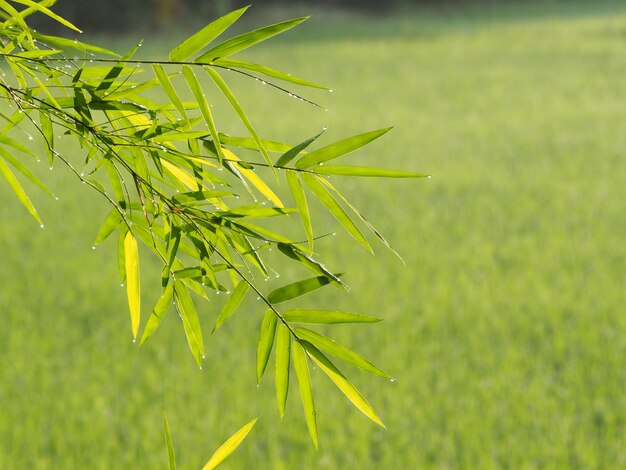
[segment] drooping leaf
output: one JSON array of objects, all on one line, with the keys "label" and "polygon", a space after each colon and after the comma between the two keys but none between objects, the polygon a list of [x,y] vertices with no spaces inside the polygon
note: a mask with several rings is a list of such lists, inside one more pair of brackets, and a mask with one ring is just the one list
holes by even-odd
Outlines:
[{"label": "drooping leaf", "polygon": [[281,419],[284,415],[289,385],[289,377],[291,346],[291,333],[286,325],[282,322],[278,324],[276,335],[276,372],[275,376],[276,394],[279,412]]},{"label": "drooping leaf", "polygon": [[234,452],[247,436],[254,426],[259,418],[255,418],[240,429],[234,434],[215,452],[207,463],[203,468],[203,470],[213,470],[225,460],[229,456]]},{"label": "drooping leaf", "polygon": [[217,330],[234,312],[241,303],[245,297],[249,289],[249,285],[247,281],[241,280],[237,285],[220,313],[213,329],[213,331]]},{"label": "drooping leaf", "polygon": [[172,301],[174,290],[173,284],[169,284],[165,289],[154,308],[146,324],[140,343],[141,345],[150,338],[157,328]]},{"label": "drooping leaf", "polygon": [[323,185],[318,181],[318,177],[310,174],[303,174],[302,179],[322,203],[326,206],[329,211],[344,227],[355,239],[369,251],[372,252],[372,249],[369,243],[360,230],[341,206]]},{"label": "drooping leaf", "polygon": [[124,241],[125,269],[126,275],[127,293],[131,322],[132,333],[134,340],[137,336],[140,319],[140,285],[139,266],[137,242],[131,231],[128,231],[125,236]]},{"label": "drooping leaf", "polygon": [[176,470],[175,454],[172,440],[169,425],[165,411],[164,412],[164,431],[166,444],[168,452],[169,470]]},{"label": "drooping leaf", "polygon": [[323,129],[320,133],[287,150],[278,160],[275,165],[278,167],[285,166],[288,164],[302,152],[312,143],[324,133],[326,129]]},{"label": "drooping leaf", "polygon": [[174,289],[177,300],[178,307],[189,346],[198,365],[201,367],[204,356],[204,346],[201,328],[195,306],[187,289],[181,280],[174,282]]},{"label": "drooping leaf", "polygon": [[231,59],[222,58],[214,61],[215,64],[226,68],[250,70],[250,71],[260,73],[267,76],[281,80],[298,85],[303,86],[327,90],[327,87],[310,82],[280,71],[262,65]]},{"label": "drooping leaf", "polygon": [[168,98],[176,108],[184,119],[187,120],[188,118],[186,112],[185,107],[180,99],[169,78],[167,74],[163,68],[160,64],[153,64],[152,66],[156,76],[158,79],[164,92],[165,92]]},{"label": "drooping leaf", "polygon": [[97,235],[93,245],[96,246],[103,242],[115,229],[119,226],[123,219],[118,208],[112,208],[102,225]]},{"label": "drooping leaf", "polygon": [[209,63],[219,58],[224,58],[234,54],[292,28],[306,20],[309,17],[303,17],[278,23],[236,36],[220,44],[206,52],[196,59],[196,62],[203,63]]},{"label": "drooping leaf", "polygon": [[238,171],[249,181],[266,197],[273,202],[276,206],[280,208],[284,207],[283,203],[269,187],[254,171],[244,168],[241,164],[241,159],[228,149],[223,149],[223,153],[228,160],[233,162],[238,167]]},{"label": "drooping leaf", "polygon": [[0,171],[19,200],[33,217],[42,225],[42,222],[35,208],[15,176],[8,166],[6,164],[3,159],[0,158]]},{"label": "drooping leaf", "polygon": [[299,309],[287,310],[283,315],[286,320],[290,322],[324,324],[347,323],[375,323],[383,320],[380,318],[346,312],[327,310]]},{"label": "drooping leaf", "polygon": [[276,289],[269,294],[267,298],[269,302],[274,304],[287,301],[299,297],[331,283],[334,281],[326,276],[317,276],[317,277],[295,282]]},{"label": "drooping leaf", "polygon": [[299,338],[312,344],[319,349],[327,352],[340,359],[366,371],[387,379],[392,379],[392,377],[381,369],[370,362],[358,354],[343,346],[338,344],[329,338],[321,334],[306,328],[298,327],[294,329]]},{"label": "drooping leaf", "polygon": [[345,139],[309,153],[296,162],[296,167],[300,169],[306,169],[319,164],[344,155],[360,148],[388,132],[392,128],[385,128],[379,130],[368,132]]},{"label": "drooping leaf", "polygon": [[377,424],[384,428],[385,426],[373,408],[358,390],[354,386],[336,367],[330,360],[313,345],[303,340],[302,344],[309,356],[335,384],[344,394],[360,411]]},{"label": "drooping leaf", "polygon": [[42,13],[51,18],[70,29],[71,29],[77,32],[82,33],[82,31],[65,19],[58,15],[53,12],[40,3],[37,3],[31,0],[11,0],[20,4],[25,5]]},{"label": "drooping leaf", "polygon": [[14,156],[4,148],[0,146],[0,156],[9,163],[17,170],[25,176],[32,182],[42,190],[51,196],[55,196],[46,185],[27,167],[17,158]]},{"label": "drooping leaf", "polygon": [[423,178],[429,176],[425,174],[420,174],[396,170],[356,166],[323,165],[325,166],[319,166],[314,169],[314,172],[318,174],[328,175],[345,176],[370,177],[399,178]]},{"label": "drooping leaf", "polygon": [[277,243],[278,250],[290,258],[301,263],[304,266],[319,275],[326,276],[342,287],[347,288],[346,284],[337,276],[331,272],[323,265],[315,260],[292,244],[284,243]]},{"label": "drooping leaf", "polygon": [[265,313],[261,324],[257,349],[257,382],[259,384],[264,373],[273,346],[277,323],[277,315],[271,310],[267,310]]},{"label": "drooping leaf", "polygon": [[187,59],[198,52],[209,44],[229,27],[238,20],[241,16],[250,6],[245,6],[226,15],[212,22],[208,25],[185,40],[170,52],[169,56],[170,62],[179,62]]},{"label": "drooping leaf", "polygon": [[289,187],[299,211],[300,215],[305,231],[310,249],[313,245],[313,232],[309,210],[306,196],[296,172],[289,170],[286,173],[286,177]]},{"label": "drooping leaf", "polygon": [[292,345],[292,356],[294,367],[298,381],[305,417],[308,429],[313,442],[316,448],[318,448],[318,433],[315,406],[309,369],[305,353],[303,348],[298,341],[294,341]]}]

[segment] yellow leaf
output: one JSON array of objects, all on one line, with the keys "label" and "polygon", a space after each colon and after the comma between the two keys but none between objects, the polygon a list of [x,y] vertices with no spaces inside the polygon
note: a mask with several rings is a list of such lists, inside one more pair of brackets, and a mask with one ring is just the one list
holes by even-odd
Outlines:
[{"label": "yellow leaf", "polygon": [[244,177],[245,177],[266,197],[270,200],[278,207],[283,208],[284,206],[282,202],[260,177],[258,177],[254,171],[245,168],[236,162],[242,161],[231,151],[224,148],[223,151],[225,158],[236,163],[234,164]]},{"label": "yellow leaf", "polygon": [[[186,186],[190,189],[196,191],[198,188],[197,180],[192,176],[175,165],[161,158],[161,162],[166,169],[171,173]],[[209,198],[208,201],[223,210],[228,210],[228,206],[224,202],[217,198]],[[209,191],[210,189],[205,186],[202,186],[204,190]]]},{"label": "yellow leaf", "polygon": [[133,338],[137,337],[140,319],[140,286],[137,241],[129,230],[124,239],[125,263],[126,274],[127,292]]},{"label": "yellow leaf", "polygon": [[231,454],[232,454],[243,441],[256,423],[259,418],[256,418],[244,426],[234,434],[215,452],[207,463],[203,468],[203,470],[213,470],[219,465]]}]

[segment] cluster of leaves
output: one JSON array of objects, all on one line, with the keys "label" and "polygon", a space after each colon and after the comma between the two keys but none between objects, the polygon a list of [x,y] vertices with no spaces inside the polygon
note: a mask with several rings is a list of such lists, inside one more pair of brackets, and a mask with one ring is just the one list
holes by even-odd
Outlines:
[{"label": "cluster of leaves", "polygon": [[[42,136],[50,166],[60,161],[81,181],[96,191],[112,206],[96,237],[94,247],[117,231],[120,278],[126,285],[133,338],[137,337],[141,326],[139,240],[163,264],[161,294],[143,328],[140,344],[151,338],[167,311],[174,309],[180,317],[193,356],[201,368],[205,353],[201,319],[195,306],[198,300],[222,293],[229,297],[214,323],[213,332],[231,317],[248,294],[253,293],[265,304],[258,344],[257,378],[260,382],[273,348],[276,361],[276,391],[279,413],[284,414],[291,369],[296,373],[308,428],[315,446],[319,442],[309,364],[317,364],[355,406],[378,425],[384,425],[372,407],[328,356],[388,379],[389,375],[365,358],[302,324],[375,323],[377,318],[346,312],[281,308],[281,304],[328,285],[346,288],[340,276],[325,267],[314,252],[314,235],[307,198],[315,197],[364,248],[372,250],[364,231],[369,231],[391,249],[386,240],[330,182],[327,176],[368,177],[418,177],[422,175],[393,170],[328,163],[358,149],[386,133],[389,129],[365,132],[310,151],[320,133],[295,146],[261,138],[222,75],[233,72],[257,80],[311,103],[285,86],[328,89],[268,67],[232,58],[235,54],[300,24],[304,17],[271,25],[213,44],[248,8],[239,9],[213,22],[175,47],[165,62],[134,59],[140,43],[123,56],[77,40],[44,35],[29,28],[25,21],[32,13],[41,13],[78,32],[78,28],[48,9],[55,0],[0,0],[1,55],[11,73],[1,76],[0,94],[14,111],[1,115],[7,123],[0,131],[0,171],[29,212],[41,223],[39,216],[11,167],[48,193],[53,194],[17,155],[35,155],[31,149],[7,135],[15,126],[32,127]],[[266,294],[254,276],[269,277],[265,252],[273,247],[286,258],[312,272],[314,276],[285,285]],[[219,131],[202,80],[214,85],[210,96],[223,95],[249,133],[241,138]],[[282,216],[298,212],[306,240],[296,241],[254,220]],[[63,133],[77,140],[84,152],[84,162],[69,158],[56,150],[54,136]],[[285,180],[296,206],[287,208],[275,189]],[[153,101],[157,90],[166,103]]]}]

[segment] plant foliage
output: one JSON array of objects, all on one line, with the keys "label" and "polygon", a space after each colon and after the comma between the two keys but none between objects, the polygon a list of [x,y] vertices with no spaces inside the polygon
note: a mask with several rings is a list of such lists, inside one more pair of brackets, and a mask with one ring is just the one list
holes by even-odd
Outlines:
[{"label": "plant foliage", "polygon": [[[314,445],[319,445],[310,365],[315,364],[361,412],[377,424],[384,426],[374,409],[334,362],[350,364],[389,380],[389,375],[360,355],[302,324],[371,323],[380,319],[353,313],[280,305],[327,286],[347,288],[340,275],[328,269],[318,257],[308,201],[316,198],[348,233],[371,252],[368,231],[389,247],[388,242],[329,181],[328,176],[413,178],[423,176],[407,172],[340,164],[339,159],[389,132],[389,128],[366,132],[311,150],[320,133],[297,145],[263,140],[225,79],[233,73],[255,79],[310,103],[315,103],[286,87],[327,88],[264,66],[231,57],[305,21],[303,17],[256,29],[224,40],[222,36],[249,7],[242,8],[214,21],[172,49],[167,61],[136,59],[139,44],[123,55],[76,40],[40,34],[27,25],[30,16],[38,12],[75,31],[79,29],[50,10],[55,0],[0,0],[1,55],[7,71],[0,80],[0,94],[8,105],[0,135],[0,172],[36,222],[43,223],[15,173],[52,195],[41,180],[23,163],[36,154],[10,135],[13,128],[32,126],[40,134],[50,166],[60,163],[100,195],[110,208],[95,238],[95,246],[117,233],[120,279],[126,286],[133,338],[137,338],[143,323],[142,344],[151,338],[165,314],[178,313],[192,354],[201,368],[205,355],[204,334],[210,321],[214,331],[233,318],[248,295],[258,296],[266,308],[260,309],[257,380],[261,380],[273,348],[276,362],[275,384],[279,413],[283,415],[293,367],[297,379],[306,420]],[[268,293],[258,280],[269,277],[266,258],[270,248],[315,276],[293,281]],[[149,252],[162,264],[160,293],[146,321],[142,318],[140,271],[140,257]],[[210,106],[221,93],[239,118],[248,135],[229,136]],[[84,158],[61,154],[55,147],[55,136],[64,134],[79,141]],[[198,311],[199,302],[221,293],[229,298],[212,321],[205,307]],[[302,224],[304,241],[290,239],[281,228],[294,222]],[[288,188],[294,201],[278,196],[280,186]],[[166,422],[167,445],[173,462],[173,450]],[[300,216],[281,221],[294,212]]]}]

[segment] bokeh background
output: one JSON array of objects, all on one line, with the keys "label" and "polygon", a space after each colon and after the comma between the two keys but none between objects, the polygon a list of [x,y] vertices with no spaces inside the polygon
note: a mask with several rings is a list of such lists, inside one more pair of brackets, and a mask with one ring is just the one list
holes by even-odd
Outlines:
[{"label": "bokeh background", "polygon": [[[319,452],[310,444],[296,387],[291,389],[286,418],[278,419],[270,370],[260,388],[256,388],[254,366],[257,332],[263,309],[252,299],[215,336],[207,335],[207,366],[200,372],[195,364],[175,315],[169,315],[149,343],[139,348],[131,342],[125,295],[117,278],[115,244],[111,241],[92,251],[90,247],[108,208],[61,168],[35,167],[61,197],[57,202],[28,189],[46,223],[42,231],[0,181],[0,468],[167,468],[162,429],[162,409],[166,406],[180,468],[199,468],[221,441],[254,416],[263,416],[252,435],[225,465],[225,469],[618,468],[626,467],[626,209],[626,3],[617,1],[379,2],[330,0],[306,3],[258,1],[245,16],[243,27],[254,27],[304,14],[314,15],[304,25],[241,54],[245,58],[334,87],[336,93],[304,92],[329,110],[325,112],[253,83],[232,77],[233,86],[260,133],[266,138],[298,143],[328,125],[327,141],[394,124],[393,132],[345,161],[433,174],[429,181],[336,181],[405,258],[405,266],[379,244],[372,258],[342,233],[317,245],[328,266],[344,272],[352,288],[348,296],[332,289],[308,300],[311,304],[385,317],[385,322],[373,326],[332,328],[336,339],[374,360],[398,379],[392,384],[349,369],[345,370],[380,413],[389,430],[378,429],[350,405],[320,373],[314,375],[321,440]],[[61,1],[55,8],[91,34],[85,39],[122,52],[143,37],[142,57],[162,58],[184,37],[241,1]],[[158,299],[158,268],[142,257],[144,306]],[[216,298],[201,309],[207,332],[221,304]],[[288,266],[275,265],[284,275],[269,282],[268,290],[295,277]],[[318,209],[313,218],[322,231],[333,226]],[[59,146],[79,161],[80,151],[60,138]],[[236,121],[226,113],[221,121],[226,129]]]}]

